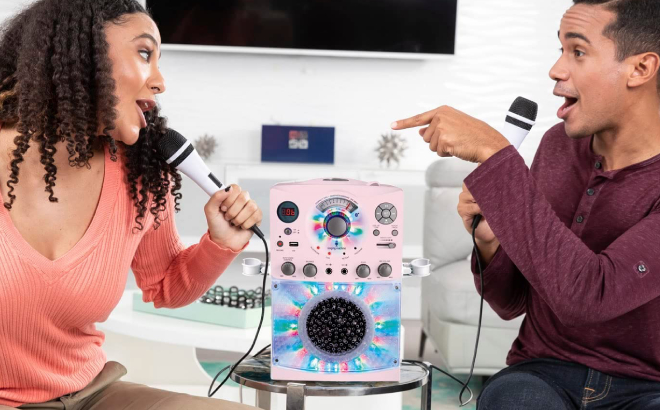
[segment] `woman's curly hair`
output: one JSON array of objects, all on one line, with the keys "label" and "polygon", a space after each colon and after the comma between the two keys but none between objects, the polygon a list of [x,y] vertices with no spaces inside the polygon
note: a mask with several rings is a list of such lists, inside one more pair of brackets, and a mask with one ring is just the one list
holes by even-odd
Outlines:
[{"label": "woman's curly hair", "polygon": [[[148,12],[135,0],[39,0],[11,19],[2,30],[0,41],[0,122],[5,126],[15,126],[17,131],[10,176],[7,182],[9,201],[3,205],[10,210],[16,197],[13,193],[14,185],[18,183],[19,167],[27,150],[34,144],[38,147],[45,172],[45,187],[51,202],[57,202],[54,190],[57,172],[53,157],[58,142],[66,142],[69,165],[75,167],[88,167],[95,150],[108,143],[112,161],[117,161],[118,144],[108,134],[117,118],[115,88],[104,27],[107,23],[122,24],[129,14]],[[135,204],[137,229],[142,230],[150,193],[153,198],[149,210],[155,217],[154,229],[160,225],[159,213],[165,209],[167,193],[171,192],[175,199],[175,210],[179,211],[181,177],[176,170],[160,158],[155,148],[166,129],[166,121],[156,108],[145,114],[148,126],[141,130],[138,141],[132,147],[119,142],[125,152],[129,193]],[[104,126],[102,135],[97,135],[100,126]]]}]

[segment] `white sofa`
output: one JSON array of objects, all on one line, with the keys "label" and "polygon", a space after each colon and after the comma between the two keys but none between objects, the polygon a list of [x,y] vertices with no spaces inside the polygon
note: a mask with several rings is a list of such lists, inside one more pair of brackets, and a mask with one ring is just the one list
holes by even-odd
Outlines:
[{"label": "white sofa", "polygon": [[[465,178],[476,166],[453,158],[444,158],[435,162],[427,169],[424,211],[424,240],[423,247],[424,257],[430,258],[433,270],[430,276],[423,278],[422,287],[422,334],[420,352],[422,357],[427,337],[441,356],[442,363],[450,372],[461,374],[469,373],[473,355],[479,314],[480,297],[476,290],[469,260],[472,250],[472,241],[457,212],[458,198]],[[485,301],[478,353],[473,374],[487,376],[495,373],[506,366],[505,361],[508,352],[518,333],[522,317],[509,321],[501,320]]]}]

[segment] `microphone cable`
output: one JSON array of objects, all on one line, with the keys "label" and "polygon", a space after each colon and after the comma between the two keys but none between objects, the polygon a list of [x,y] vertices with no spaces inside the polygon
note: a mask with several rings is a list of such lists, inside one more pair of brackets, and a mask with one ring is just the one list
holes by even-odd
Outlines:
[{"label": "microphone cable", "polygon": [[[263,235],[257,235],[263,242],[266,254],[266,262],[264,270],[261,299],[261,316],[254,339],[249,349],[237,362],[230,366],[227,366],[220,370],[213,379],[210,386],[209,385],[208,397],[213,397],[220,388],[225,384],[236,367],[250,354],[256,343],[262,326],[265,313],[265,305],[266,283],[268,274],[269,254],[268,246],[267,242]],[[213,390],[213,386],[220,375],[229,368],[229,371],[223,380],[215,390]],[[270,346],[269,344],[254,355],[257,356],[260,354]]]},{"label": "microphone cable", "polygon": [[[432,364],[417,360],[412,360],[404,359],[401,363],[412,364],[425,368],[431,376],[432,369],[434,369],[449,377],[460,384],[462,388],[459,394],[459,407],[463,407],[469,404],[475,396],[469,386],[473,374],[479,342],[482,321],[484,297],[483,296],[484,292],[483,271],[481,261],[481,256],[476,242],[475,235],[476,229],[482,218],[482,215],[476,215],[472,224],[472,233],[473,249],[475,253],[480,277],[481,292],[480,303],[480,309],[478,321],[478,325],[473,357],[469,374],[467,380],[464,382],[447,372]],[[470,395],[466,401],[463,401],[463,395],[467,389]]]},{"label": "microphone cable", "polygon": [[480,336],[482,322],[484,299],[484,286],[483,271],[480,252],[476,242],[475,234],[478,226],[483,216],[479,214],[473,219],[472,228],[472,235],[473,248],[476,258],[480,281],[480,303],[478,323],[477,333],[475,343],[474,352],[469,375],[459,394],[460,407],[467,405],[472,400],[473,396],[472,392],[470,390],[470,398],[464,403],[462,398],[466,389],[469,389],[468,385],[473,375]]}]

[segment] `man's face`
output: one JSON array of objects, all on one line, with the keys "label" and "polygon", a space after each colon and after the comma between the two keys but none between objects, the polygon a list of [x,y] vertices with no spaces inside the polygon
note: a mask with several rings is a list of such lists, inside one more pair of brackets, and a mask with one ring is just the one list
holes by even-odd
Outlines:
[{"label": "man's face", "polygon": [[616,15],[600,6],[579,4],[570,8],[562,18],[559,33],[562,50],[561,56],[550,71],[550,76],[556,83],[554,94],[565,98],[565,102],[559,110],[557,114],[560,119],[564,120],[566,133],[572,138],[582,138],[615,127],[617,116],[622,116],[622,109],[625,105],[627,74],[623,63],[617,60],[615,43],[603,35],[603,29],[615,19]]}]

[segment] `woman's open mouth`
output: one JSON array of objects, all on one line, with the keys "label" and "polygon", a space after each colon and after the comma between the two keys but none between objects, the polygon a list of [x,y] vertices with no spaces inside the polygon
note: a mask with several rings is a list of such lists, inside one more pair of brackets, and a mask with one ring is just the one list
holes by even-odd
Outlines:
[{"label": "woman's open mouth", "polygon": [[140,128],[142,129],[147,127],[147,122],[144,113],[145,113],[151,110],[156,106],[156,101],[146,99],[136,100],[136,105],[138,113],[140,124]]}]

